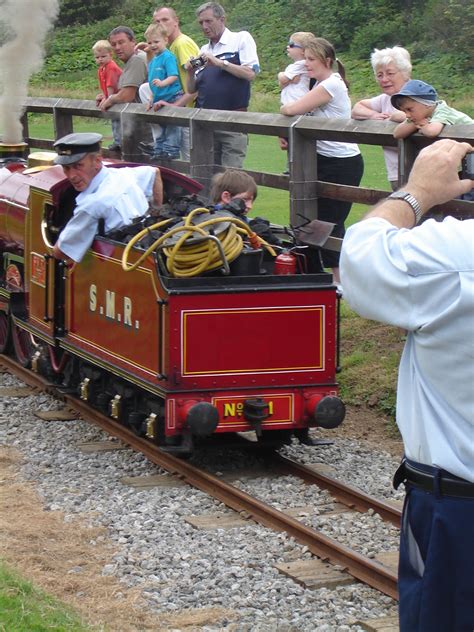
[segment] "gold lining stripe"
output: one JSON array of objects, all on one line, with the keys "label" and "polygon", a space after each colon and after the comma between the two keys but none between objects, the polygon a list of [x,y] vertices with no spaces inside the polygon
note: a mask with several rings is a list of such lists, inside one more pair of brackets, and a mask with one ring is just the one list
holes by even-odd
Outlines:
[{"label": "gold lining stripe", "polygon": [[[313,306],[299,306],[258,307],[245,309],[239,308],[234,308],[210,310],[183,310],[181,314],[182,340],[181,360],[183,376],[208,376],[233,374],[238,375],[268,374],[286,372],[301,372],[311,370],[321,372],[326,369],[325,354],[325,347],[323,343],[325,323],[324,319],[325,311],[325,305],[317,305]],[[194,316],[222,315],[235,314],[271,313],[286,312],[292,313],[305,311],[310,312],[320,312],[320,328],[319,347],[320,363],[313,365],[293,367],[278,367],[266,368],[226,369],[218,370],[209,369],[205,371],[189,371],[187,368],[187,322],[189,317]]]}]

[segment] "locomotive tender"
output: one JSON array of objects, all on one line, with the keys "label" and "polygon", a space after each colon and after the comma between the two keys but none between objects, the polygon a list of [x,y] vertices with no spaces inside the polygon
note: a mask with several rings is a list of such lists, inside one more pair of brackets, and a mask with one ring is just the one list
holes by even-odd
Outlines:
[{"label": "locomotive tender", "polygon": [[[303,266],[294,274],[274,274],[272,261],[264,261],[257,271],[241,268],[182,278],[172,276],[163,264],[163,252],[153,252],[143,258],[144,249],[138,244],[126,252],[133,271],[125,272],[121,264],[126,244],[106,236],[97,236],[82,262],[72,268],[50,256],[53,243],[73,212],[76,193],[59,166],[27,168],[23,159],[11,158],[0,163],[0,353],[13,352],[24,366],[29,366],[132,429],[172,452],[191,453],[196,437],[253,430],[262,443],[287,442],[292,435],[309,444],[308,428],[319,426],[333,429],[343,421],[344,411],[336,380],[338,348],[338,297],[330,273],[303,273]],[[200,191],[200,183],[169,169],[161,168],[167,202]],[[120,168],[124,163],[106,161],[106,165]]]}]

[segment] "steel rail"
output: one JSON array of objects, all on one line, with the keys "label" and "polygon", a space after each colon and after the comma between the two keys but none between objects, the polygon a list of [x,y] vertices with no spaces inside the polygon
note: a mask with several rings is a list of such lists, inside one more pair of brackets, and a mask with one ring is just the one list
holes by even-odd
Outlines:
[{"label": "steel rail", "polygon": [[310,528],[293,518],[214,476],[193,466],[187,462],[161,450],[149,442],[138,437],[125,427],[99,413],[90,409],[85,403],[70,396],[65,396],[68,404],[109,432],[145,455],[148,459],[192,486],[210,495],[236,511],[243,512],[250,518],[264,526],[289,534],[323,560],[339,565],[351,575],[393,598],[397,598],[397,575],[382,565],[353,551],[330,538]]},{"label": "steel rail", "polygon": [[[109,433],[143,454],[151,461],[191,485],[210,495],[235,511],[245,512],[245,516],[266,527],[287,533],[321,559],[337,565],[357,579],[393,598],[398,599],[397,574],[381,564],[354,551],[317,531],[306,526],[297,520],[249,495],[245,492],[198,468],[160,449],[146,440],[140,438],[125,427],[92,409],[84,402],[70,395],[59,394],[67,404],[89,421],[99,426]],[[0,362],[12,370],[28,384],[51,390],[55,387],[39,376],[27,371],[11,360],[2,356]]]},{"label": "steel rail", "polygon": [[385,501],[374,498],[368,495],[364,492],[348,484],[318,472],[307,466],[275,452],[269,458],[286,473],[297,476],[303,479],[306,483],[318,485],[321,489],[325,489],[338,501],[347,506],[360,512],[366,512],[371,509],[381,516],[381,518],[397,527],[400,527],[401,519],[401,510]]}]

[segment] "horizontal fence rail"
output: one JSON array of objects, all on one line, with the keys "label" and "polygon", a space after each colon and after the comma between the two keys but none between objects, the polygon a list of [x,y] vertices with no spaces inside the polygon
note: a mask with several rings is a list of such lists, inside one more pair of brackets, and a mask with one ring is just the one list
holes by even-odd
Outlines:
[{"label": "horizontal fence rail", "polygon": [[[214,142],[213,131],[228,131],[288,138],[290,143],[289,160],[290,176],[257,171],[246,170],[259,185],[289,191],[289,224],[301,224],[301,218],[317,219],[318,198],[323,197],[372,205],[388,195],[388,191],[322,182],[317,177],[317,156],[315,150],[315,140],[329,140],[374,145],[399,147],[399,185],[405,183],[418,150],[434,141],[418,134],[398,142],[393,136],[394,123],[383,121],[340,119],[319,119],[308,115],[289,117],[279,114],[201,109],[166,106],[155,112],[146,112],[144,104],[132,103],[116,105],[104,112],[96,108],[95,101],[30,97],[25,100],[25,112],[22,119],[25,143],[40,149],[52,150],[54,140],[74,131],[74,117],[83,117],[120,120],[122,133],[122,155],[124,160],[134,162],[150,162],[149,158],[139,151],[139,143],[150,139],[150,124],[178,125],[190,128],[190,161],[172,161],[172,167],[202,182],[206,193],[213,175],[226,168],[212,163]],[[28,127],[28,113],[40,113],[52,115],[55,139],[41,139],[30,137]],[[451,214],[461,217],[474,217],[474,203],[460,200],[454,200],[432,210],[431,214]],[[474,144],[474,125],[445,126],[439,138],[449,138]]]}]

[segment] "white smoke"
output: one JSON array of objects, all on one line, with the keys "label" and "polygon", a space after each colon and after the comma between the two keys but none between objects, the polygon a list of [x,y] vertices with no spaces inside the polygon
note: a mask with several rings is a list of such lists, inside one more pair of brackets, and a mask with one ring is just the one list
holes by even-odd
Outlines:
[{"label": "white smoke", "polygon": [[0,85],[1,89],[0,106],[0,130],[3,130],[3,142],[18,143],[22,141],[22,128],[20,120],[23,110],[23,103],[28,93],[28,83],[32,74],[40,69],[43,63],[44,47],[44,41],[47,33],[52,26],[59,12],[59,0],[0,0],[0,34],[2,45],[0,49]]}]

